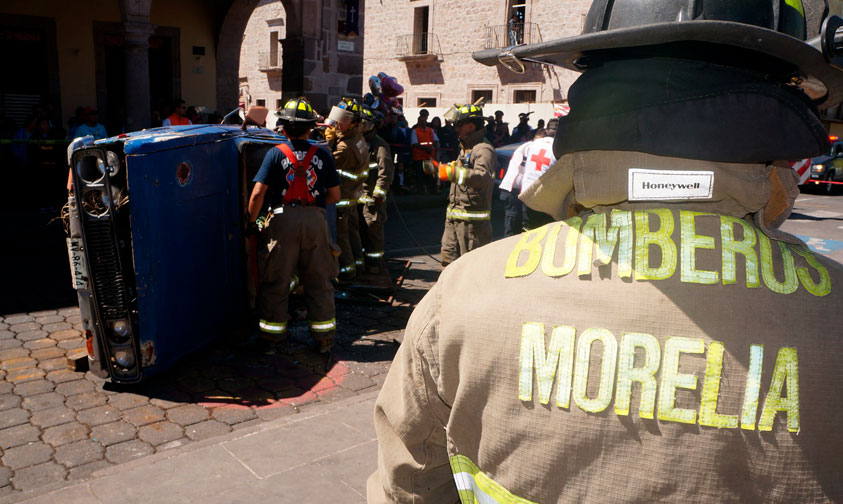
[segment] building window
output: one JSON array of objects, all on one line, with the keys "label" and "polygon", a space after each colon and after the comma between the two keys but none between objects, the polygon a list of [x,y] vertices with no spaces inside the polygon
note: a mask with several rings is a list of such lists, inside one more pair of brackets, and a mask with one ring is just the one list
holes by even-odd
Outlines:
[{"label": "building window", "polygon": [[430,9],[427,5],[423,7],[418,7],[414,9],[414,14],[413,49],[413,53],[418,54],[428,54],[429,20]]},{"label": "building window", "polygon": [[283,100],[281,99],[276,99],[276,109],[280,110],[283,106]]},{"label": "building window", "polygon": [[509,5],[507,23],[507,36],[509,45],[517,45],[525,43],[526,14],[527,0],[509,0]]},{"label": "building window", "polygon": [[274,68],[279,66],[278,58],[279,34],[278,30],[270,32],[269,62],[269,66]]},{"label": "building window", "polygon": [[404,98],[402,97],[398,97],[396,98],[400,107],[403,108],[404,102]]},{"label": "building window", "polygon": [[536,103],[536,90],[514,90],[513,103]]},{"label": "building window", "polygon": [[264,99],[257,99],[256,101],[256,105],[259,106],[265,106],[266,102],[266,100]]},{"label": "building window", "polygon": [[471,91],[471,102],[476,103],[480,98],[484,98],[484,103],[489,104],[487,103],[492,103],[493,99],[493,91],[486,89],[476,89]]},{"label": "building window", "polygon": [[417,100],[417,107],[437,107],[437,99],[432,97],[418,97]]}]

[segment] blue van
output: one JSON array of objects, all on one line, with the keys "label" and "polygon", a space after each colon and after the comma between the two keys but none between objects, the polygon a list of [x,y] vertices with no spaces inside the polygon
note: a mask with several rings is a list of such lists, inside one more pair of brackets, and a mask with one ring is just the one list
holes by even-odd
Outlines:
[{"label": "blue van", "polygon": [[248,326],[255,290],[254,277],[249,268],[249,244],[244,232],[246,208],[254,177],[267,151],[284,138],[267,129],[220,125],[196,125],[150,129],[101,140],[75,141],[68,150],[72,187],[69,199],[70,230],[67,242],[73,282],[78,295],[91,372],[117,383],[135,383],[168,366],[217,337]]}]

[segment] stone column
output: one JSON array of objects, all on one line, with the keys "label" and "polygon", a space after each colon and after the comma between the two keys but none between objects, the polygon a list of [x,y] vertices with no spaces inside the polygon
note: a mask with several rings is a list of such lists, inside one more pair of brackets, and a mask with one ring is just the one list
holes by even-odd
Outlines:
[{"label": "stone column", "polygon": [[151,110],[148,51],[149,47],[149,38],[154,32],[155,26],[151,24],[142,22],[127,21],[123,23],[124,31],[125,83],[126,88],[125,121],[127,131],[134,131],[149,127],[151,123]]}]

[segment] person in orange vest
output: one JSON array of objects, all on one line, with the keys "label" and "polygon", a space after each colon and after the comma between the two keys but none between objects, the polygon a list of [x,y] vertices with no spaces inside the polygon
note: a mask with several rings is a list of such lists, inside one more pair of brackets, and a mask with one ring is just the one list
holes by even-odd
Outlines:
[{"label": "person in orange vest", "polygon": [[192,123],[188,117],[186,116],[187,110],[186,102],[181,98],[174,100],[173,105],[174,113],[162,121],[162,126],[176,126],[191,125]]},{"label": "person in orange vest", "polygon": [[417,123],[412,129],[411,139],[414,174],[417,184],[416,190],[420,192],[424,192],[424,188],[427,187],[427,192],[436,193],[436,180],[425,176],[424,167],[425,162],[429,162],[436,159],[436,152],[439,147],[439,139],[435,131],[431,128],[427,122],[429,112],[425,109],[421,109]]}]

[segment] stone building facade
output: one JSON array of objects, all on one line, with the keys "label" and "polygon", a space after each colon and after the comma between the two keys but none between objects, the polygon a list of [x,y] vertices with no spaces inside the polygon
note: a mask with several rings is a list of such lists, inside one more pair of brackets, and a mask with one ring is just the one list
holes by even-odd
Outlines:
[{"label": "stone building facade", "polygon": [[[357,17],[358,30],[362,35],[363,25],[362,0],[257,0],[253,5],[243,2],[235,2],[229,12],[228,26],[224,26],[220,42],[221,63],[230,66],[233,59],[238,62],[236,74],[225,74],[226,84],[218,86],[221,104],[237,104],[231,92],[237,91],[239,101],[247,105],[263,105],[273,109],[282,106],[285,100],[304,92],[319,112],[326,114],[332,105],[344,96],[358,95],[362,94],[362,75],[363,37],[353,32],[346,34],[352,17]],[[235,47],[240,48],[236,58],[232,54]],[[238,75],[237,83],[232,82],[231,75]],[[242,43],[237,47],[236,42],[241,39]]]},{"label": "stone building facade", "polygon": [[[535,104],[564,103],[567,99],[567,90],[578,74],[562,69],[530,64],[524,74],[517,74],[500,67],[487,67],[477,63],[471,57],[472,52],[487,48],[504,48],[514,40],[525,43],[547,41],[580,33],[591,1],[587,0],[434,0],[386,0],[366,2],[365,14],[364,78],[381,71],[394,76],[406,87],[403,102],[406,110],[419,107],[440,108],[456,103],[472,102],[481,96],[486,96],[486,103],[501,104]],[[508,22],[514,13],[519,15],[516,31],[511,30]]]}]

